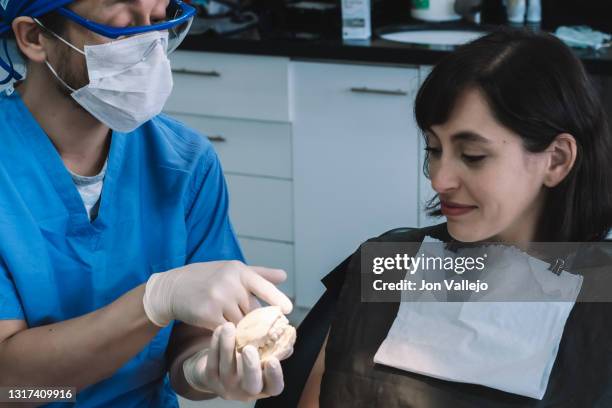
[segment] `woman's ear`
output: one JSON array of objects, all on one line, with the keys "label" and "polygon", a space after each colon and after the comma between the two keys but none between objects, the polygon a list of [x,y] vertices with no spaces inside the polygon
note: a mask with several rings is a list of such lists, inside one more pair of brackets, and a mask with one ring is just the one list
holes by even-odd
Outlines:
[{"label": "woman's ear", "polygon": [[16,43],[20,50],[27,59],[35,62],[42,63],[46,60],[47,56],[44,45],[47,40],[38,24],[30,17],[21,16],[13,19],[12,27]]},{"label": "woman's ear", "polygon": [[554,187],[562,181],[572,169],[575,163],[577,155],[577,145],[574,137],[570,134],[566,133],[558,134],[546,150],[550,155],[544,177],[544,184],[548,187]]}]

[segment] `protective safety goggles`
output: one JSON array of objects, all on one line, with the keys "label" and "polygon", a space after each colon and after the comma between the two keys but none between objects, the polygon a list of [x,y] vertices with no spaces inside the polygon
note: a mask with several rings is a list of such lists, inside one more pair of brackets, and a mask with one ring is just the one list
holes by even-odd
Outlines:
[{"label": "protective safety goggles", "polygon": [[166,19],[152,25],[142,26],[120,27],[116,27],[100,24],[82,17],[66,7],[61,7],[55,10],[59,14],[91,31],[108,38],[113,39],[155,31],[168,31],[168,45],[167,52],[171,53],[180,45],[188,33],[197,10],[192,6],[180,0],[171,0],[166,10]]}]

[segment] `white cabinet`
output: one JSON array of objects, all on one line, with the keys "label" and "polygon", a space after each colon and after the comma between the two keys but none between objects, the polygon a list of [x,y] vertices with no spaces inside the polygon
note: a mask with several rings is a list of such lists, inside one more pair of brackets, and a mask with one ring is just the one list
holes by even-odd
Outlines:
[{"label": "white cabinet", "polygon": [[288,67],[290,62],[287,58],[179,51],[172,54],[172,67],[174,74],[174,90],[165,107],[167,113],[198,131],[212,142],[219,157],[226,176],[230,197],[230,215],[247,261],[252,264],[281,268],[287,272],[288,278],[280,287],[289,297],[295,297],[293,226],[292,138],[289,117]]},{"label": "white cabinet", "polygon": [[174,74],[174,91],[166,106],[166,110],[185,113],[204,114],[211,116],[256,119],[274,121],[288,122],[288,96],[287,81],[288,59],[281,57],[267,57],[184,51],[172,53],[171,63]]},{"label": "white cabinet", "polygon": [[262,176],[291,180],[292,176],[292,166],[291,125],[287,123],[258,121],[185,114],[172,113],[173,117],[206,135],[212,141],[226,173]]},{"label": "white cabinet", "polygon": [[429,184],[422,174],[423,146],[414,121],[413,104],[417,88],[427,71],[408,67],[290,61],[286,58],[178,51],[172,55],[175,89],[165,109],[169,114],[199,131],[213,142],[225,172],[230,194],[230,215],[247,259],[252,264],[282,268],[288,272],[288,279],[281,287],[300,307],[312,306],[324,289],[319,280],[367,239],[396,227],[420,225],[428,221],[419,215]]},{"label": "white cabinet", "polygon": [[396,227],[418,225],[420,160],[418,150],[419,136],[414,123],[413,103],[419,82],[418,68],[408,68],[302,62],[292,62],[290,70],[291,110],[293,137],[294,219],[296,281],[296,297],[298,306],[311,306],[323,292],[321,278],[358,247],[362,241]]},{"label": "white cabinet", "polygon": [[248,176],[225,173],[230,195],[230,214],[234,226],[239,235],[285,242],[293,242],[293,196],[292,185],[290,181],[259,177]]}]

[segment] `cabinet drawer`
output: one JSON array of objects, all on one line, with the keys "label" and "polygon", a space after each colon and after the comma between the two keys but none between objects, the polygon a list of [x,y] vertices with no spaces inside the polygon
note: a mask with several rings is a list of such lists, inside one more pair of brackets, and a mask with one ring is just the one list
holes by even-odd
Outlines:
[{"label": "cabinet drawer", "polygon": [[281,57],[270,57],[184,51],[179,51],[172,54],[171,62],[173,71],[174,89],[165,107],[167,111],[186,113],[288,122],[288,67],[289,59]]},{"label": "cabinet drawer", "polygon": [[385,67],[378,66],[295,62],[292,66],[292,122],[295,214],[294,227],[296,286],[296,305],[311,307],[323,292],[320,280],[367,239],[397,227],[418,225],[419,158],[418,147],[419,135],[413,117],[413,100],[418,87],[418,70],[413,68]]},{"label": "cabinet drawer", "polygon": [[291,148],[291,127],[289,123],[267,122],[218,118],[180,114],[171,114],[176,118],[205,135],[212,141],[222,163],[225,172],[276,177],[290,179],[292,175],[291,162],[292,153]]},{"label": "cabinet drawer", "polygon": [[293,242],[292,203],[292,182],[288,181],[268,178],[236,175],[226,175],[230,196],[230,214],[234,227],[239,235],[255,238],[259,238],[289,242]]},{"label": "cabinet drawer", "polygon": [[[294,62],[291,67],[292,89],[292,115],[293,121],[301,116],[302,112],[317,112],[321,117],[321,121],[332,121],[339,122],[338,115],[343,115],[343,120],[350,119],[346,124],[349,128],[358,128],[363,123],[372,123],[374,127],[391,117],[394,121],[412,122],[413,112],[413,102],[419,86],[419,74],[417,69],[412,68],[302,62]],[[337,134],[350,140],[352,136],[351,132],[344,131],[340,132],[334,129]],[[385,137],[384,133],[372,133],[372,137],[375,141],[378,135]]]},{"label": "cabinet drawer", "polygon": [[273,268],[279,268],[285,270],[287,274],[287,280],[278,286],[289,297],[294,297],[294,248],[292,244],[276,242],[247,238],[243,237],[239,237],[240,243],[247,261],[251,265],[268,267]]}]

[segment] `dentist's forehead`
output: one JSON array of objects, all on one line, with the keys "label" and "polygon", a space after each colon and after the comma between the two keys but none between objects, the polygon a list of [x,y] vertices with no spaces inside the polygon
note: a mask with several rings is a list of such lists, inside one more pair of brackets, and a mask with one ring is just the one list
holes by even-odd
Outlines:
[{"label": "dentist's forehead", "polygon": [[[145,24],[139,20],[151,17],[155,14],[163,14],[170,3],[170,0],[79,0],[70,4],[68,7],[81,16],[98,23],[112,25],[122,25]],[[126,21],[129,19],[135,19],[139,21],[134,22]]]},{"label": "dentist's forehead", "polygon": [[153,7],[161,5],[167,6],[170,4],[170,0],[79,0],[70,4],[71,8],[93,8],[98,9],[107,8],[111,7],[115,5],[124,5],[133,6],[136,8],[149,5],[147,6]]},{"label": "dentist's forehead", "polygon": [[[119,3],[123,3],[137,6],[138,5],[143,5],[149,2],[152,6],[153,5],[163,4],[167,6],[170,2],[170,0],[102,0],[104,1],[100,2],[106,5],[110,5]],[[98,0],[97,2],[100,3]]]}]

